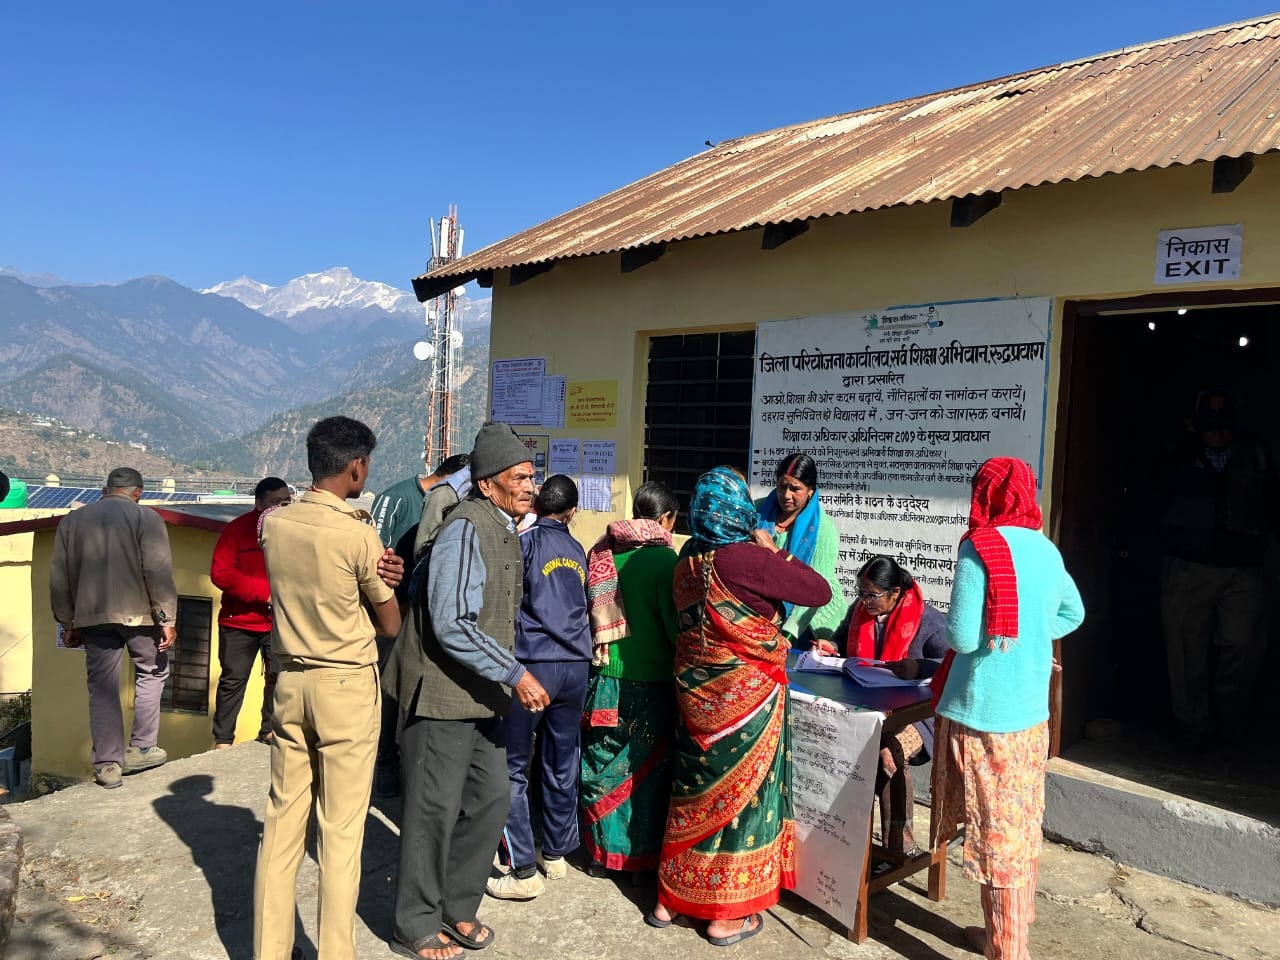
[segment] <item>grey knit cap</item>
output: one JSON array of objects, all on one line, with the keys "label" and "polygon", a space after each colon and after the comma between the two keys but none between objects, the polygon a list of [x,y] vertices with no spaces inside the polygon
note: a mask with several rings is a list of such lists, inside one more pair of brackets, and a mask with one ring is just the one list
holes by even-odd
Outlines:
[{"label": "grey knit cap", "polygon": [[487,422],[479,429],[471,456],[471,474],[474,480],[490,478],[518,464],[532,461],[532,454],[529,449],[508,424],[500,422]]}]

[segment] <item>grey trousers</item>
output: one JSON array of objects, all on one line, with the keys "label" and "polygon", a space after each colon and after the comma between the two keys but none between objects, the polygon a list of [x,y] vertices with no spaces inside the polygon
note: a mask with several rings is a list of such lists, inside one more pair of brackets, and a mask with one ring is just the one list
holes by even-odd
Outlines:
[{"label": "grey trousers", "polygon": [[108,763],[123,763],[125,748],[119,678],[123,650],[127,648],[135,669],[134,719],[130,745],[147,749],[157,744],[162,694],[169,674],[168,653],[157,650],[162,631],[157,627],[128,626],[117,624],[103,624],[81,629],[86,660],[93,766],[97,769]]},{"label": "grey trousers", "polygon": [[465,923],[474,921],[508,812],[510,790],[506,760],[504,716],[482,720],[453,721],[410,718],[401,735],[400,751],[404,778],[398,886],[395,901],[395,937],[406,943],[433,936],[441,930],[442,919]]},{"label": "grey trousers", "polygon": [[[1255,682],[1266,651],[1264,571],[1262,567],[1216,567],[1165,556],[1162,567],[1162,618],[1167,652],[1172,712],[1185,733],[1210,734],[1214,705],[1223,723],[1245,722],[1256,707],[1254,699]],[[1217,666],[1210,672],[1210,652],[1217,646]]]}]

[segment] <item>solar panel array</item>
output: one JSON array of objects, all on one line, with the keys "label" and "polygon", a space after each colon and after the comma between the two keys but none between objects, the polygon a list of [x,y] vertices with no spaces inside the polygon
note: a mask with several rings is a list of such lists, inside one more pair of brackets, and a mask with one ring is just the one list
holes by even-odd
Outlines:
[{"label": "solar panel array", "polygon": [[[101,490],[96,488],[53,486],[35,486],[28,489],[27,508],[47,509],[68,508],[74,503],[87,504],[101,499]],[[143,491],[142,503],[173,502],[196,503],[201,494],[185,492]]]}]

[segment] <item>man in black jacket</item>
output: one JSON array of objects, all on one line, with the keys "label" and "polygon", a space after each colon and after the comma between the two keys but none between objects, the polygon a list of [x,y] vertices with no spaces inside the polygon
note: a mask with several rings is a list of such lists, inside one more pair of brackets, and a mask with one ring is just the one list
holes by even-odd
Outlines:
[{"label": "man in black jacket", "polygon": [[[1266,649],[1264,559],[1275,517],[1275,477],[1262,445],[1239,430],[1236,407],[1225,389],[1202,391],[1187,435],[1166,471],[1165,512],[1162,524],[1162,618],[1167,651],[1172,711],[1186,745],[1194,750],[1209,745],[1214,707],[1220,721],[1230,724],[1246,720],[1253,707],[1253,685]],[[1216,668],[1210,669],[1210,650],[1217,646]]]}]

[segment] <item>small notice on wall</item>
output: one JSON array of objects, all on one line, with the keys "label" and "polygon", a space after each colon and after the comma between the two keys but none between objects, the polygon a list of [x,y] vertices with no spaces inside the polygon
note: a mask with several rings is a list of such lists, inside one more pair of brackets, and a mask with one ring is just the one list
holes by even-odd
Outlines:
[{"label": "small notice on wall", "polygon": [[568,382],[567,387],[565,425],[568,429],[583,428],[614,428],[617,424],[617,404],[618,380]]},{"label": "small notice on wall", "polygon": [[580,441],[572,438],[553,438],[550,444],[550,460],[548,469],[550,474],[576,475],[579,471],[580,465]]},{"label": "small notice on wall", "polygon": [[546,435],[520,435],[520,439],[530,451],[530,458],[534,465],[534,484],[540,486],[546,481],[549,458],[550,437]]},{"label": "small notice on wall", "polygon": [[541,426],[551,429],[564,429],[565,421],[566,378],[562,376],[554,376],[548,375],[543,378],[542,397]]},{"label": "small notice on wall", "polygon": [[582,442],[582,463],[581,468],[583,474],[613,476],[616,472],[616,443],[612,441],[595,441],[589,440]]},{"label": "small notice on wall", "polygon": [[1242,224],[1220,226],[1184,228],[1159,232],[1156,255],[1155,283],[1159,285],[1238,279],[1240,275],[1242,250]]},{"label": "small notice on wall", "polygon": [[612,477],[606,476],[587,476],[580,477],[579,484],[579,509],[601,512],[609,512],[612,507],[612,499],[611,492]]}]

